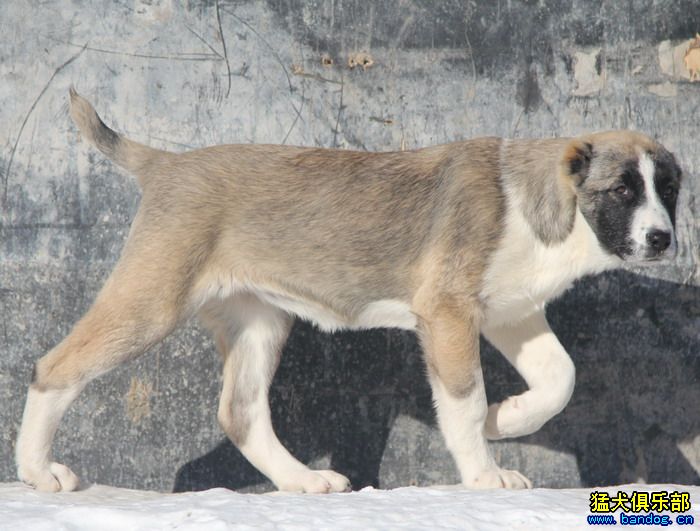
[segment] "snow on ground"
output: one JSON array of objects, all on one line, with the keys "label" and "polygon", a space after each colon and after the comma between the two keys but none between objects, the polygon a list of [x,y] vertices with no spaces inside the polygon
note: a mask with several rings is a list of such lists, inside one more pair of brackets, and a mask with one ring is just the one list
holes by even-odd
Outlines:
[{"label": "snow on ground", "polygon": [[[605,491],[613,495],[619,492],[648,491],[689,492],[691,504],[697,501],[700,510],[700,487],[669,485],[629,485],[599,489],[536,489],[528,491],[472,491],[409,487],[390,490],[364,489],[358,492],[323,495],[308,495],[284,493],[244,494],[223,489],[177,494],[167,494],[95,485],[79,492],[50,494],[37,492],[19,483],[0,484],[0,529],[17,529],[37,531],[86,530],[114,531],[173,529],[214,531],[232,529],[273,528],[278,529],[459,529],[492,530],[590,529],[587,520],[591,490]],[[700,511],[693,506],[688,513],[700,524]],[[634,526],[634,529],[661,529],[661,526]],[[614,516],[619,520],[619,509]]]}]

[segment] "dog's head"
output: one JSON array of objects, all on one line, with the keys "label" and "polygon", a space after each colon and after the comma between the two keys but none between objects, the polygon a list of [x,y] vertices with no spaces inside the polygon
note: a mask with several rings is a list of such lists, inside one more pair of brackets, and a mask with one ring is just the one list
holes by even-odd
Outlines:
[{"label": "dog's head", "polygon": [[605,250],[627,261],[651,261],[674,258],[677,250],[675,227],[676,205],[682,173],[673,155],[657,142],[647,136],[627,131],[615,131],[596,134],[573,140],[566,149],[563,160],[563,170],[572,180],[579,208]]}]

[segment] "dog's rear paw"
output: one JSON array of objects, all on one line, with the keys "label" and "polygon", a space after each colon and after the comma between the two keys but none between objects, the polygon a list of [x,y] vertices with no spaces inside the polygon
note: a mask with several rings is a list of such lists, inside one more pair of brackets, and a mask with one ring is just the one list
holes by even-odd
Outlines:
[{"label": "dog's rear paw", "polygon": [[331,470],[327,470],[315,471],[306,469],[296,473],[294,478],[291,478],[278,484],[278,488],[283,491],[287,491],[319,494],[335,492],[344,492],[349,490],[350,484],[349,480],[345,477]]},{"label": "dog's rear paw", "polygon": [[532,485],[531,481],[517,471],[498,468],[489,468],[480,473],[473,481],[464,484],[469,488],[478,489],[504,488],[513,489],[531,489]]},{"label": "dog's rear paw", "polygon": [[32,470],[20,469],[19,474],[19,479],[40,491],[47,492],[73,491],[78,488],[80,483],[78,478],[67,466],[55,462],[51,462],[48,467],[40,470]]}]

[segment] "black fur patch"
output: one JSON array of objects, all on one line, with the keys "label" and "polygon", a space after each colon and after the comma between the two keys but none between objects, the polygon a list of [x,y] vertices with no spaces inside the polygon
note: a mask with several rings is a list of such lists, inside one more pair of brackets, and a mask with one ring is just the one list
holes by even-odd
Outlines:
[{"label": "black fur patch", "polygon": [[[586,199],[580,203],[582,212],[590,225],[602,247],[612,254],[624,259],[633,253],[633,245],[630,235],[633,218],[638,207],[646,201],[643,178],[638,170],[638,160],[634,159],[629,161],[622,167],[620,176],[605,189],[585,193]],[[620,194],[617,190],[623,185],[628,189],[629,195]]]},{"label": "black fur patch", "polygon": [[[613,189],[603,191],[599,200],[594,229],[602,246],[610,252],[622,258],[633,254],[632,243],[630,236],[632,221],[636,211],[646,200],[643,179],[634,161],[630,163],[618,182]],[[624,184],[630,192],[630,197],[621,197],[615,190],[618,186]]]},{"label": "black fur patch", "polygon": [[655,168],[654,183],[656,191],[662,203],[668,212],[673,226],[675,227],[677,198],[682,176],[682,172],[677,164],[673,155],[667,152],[661,152],[655,160]]}]

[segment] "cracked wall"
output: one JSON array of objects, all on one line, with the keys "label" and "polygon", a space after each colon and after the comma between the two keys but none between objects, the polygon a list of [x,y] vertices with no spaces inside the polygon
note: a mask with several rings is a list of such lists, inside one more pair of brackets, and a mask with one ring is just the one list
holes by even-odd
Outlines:
[{"label": "cracked wall", "polygon": [[[81,142],[67,115],[67,89],[72,84],[94,103],[106,122],[135,140],[173,151],[223,143],[278,143],[374,150],[407,149],[476,136],[561,136],[612,128],[634,128],[653,135],[675,152],[687,176],[679,211],[680,257],[674,266],[622,271],[583,281],[548,309],[550,321],[577,365],[578,385],[568,409],[531,437],[493,444],[501,465],[522,470],[540,486],[575,486],[633,481],[697,483],[700,464],[699,364],[700,314],[697,191],[700,86],[686,68],[685,53],[700,24],[700,10],[693,1],[621,2],[603,0],[388,2],[290,0],[169,2],[156,0],[75,2],[55,1],[0,4],[0,224],[1,399],[0,478],[14,479],[13,448],[33,362],[64,336],[91,301],[116,260],[139,201],[136,183]],[[410,334],[384,330],[326,335],[300,322],[295,326],[272,391],[273,412],[280,437],[303,461],[339,469],[358,487],[455,482],[457,474],[435,425],[430,396],[415,338]],[[269,487],[226,440],[215,421],[220,365],[210,341],[193,322],[143,357],[91,384],[71,409],[59,432],[54,453],[88,482],[169,490],[198,489],[215,486],[257,490]],[[524,384],[495,352],[483,345],[487,389],[494,400],[522,390]]]}]

